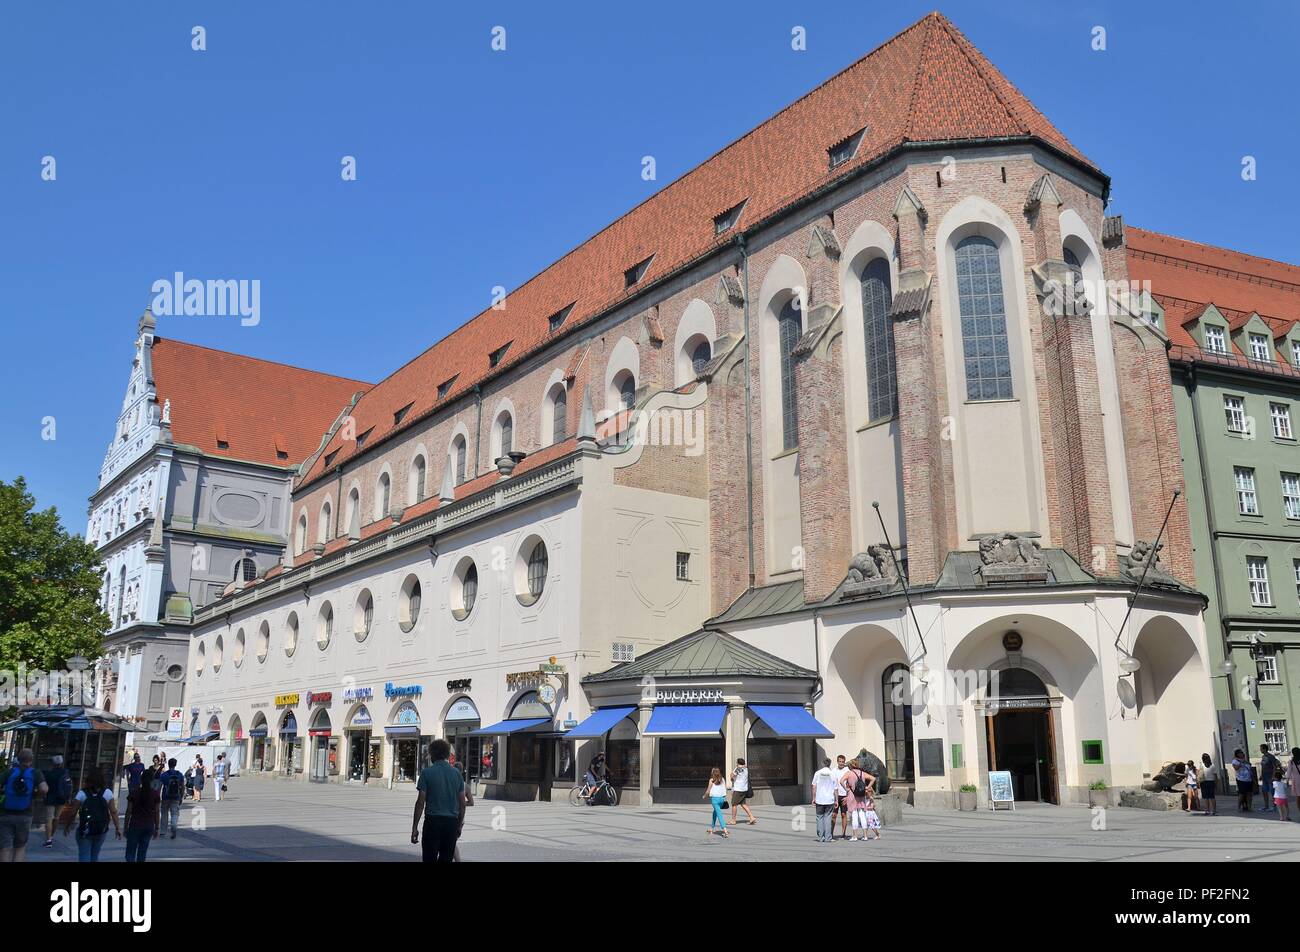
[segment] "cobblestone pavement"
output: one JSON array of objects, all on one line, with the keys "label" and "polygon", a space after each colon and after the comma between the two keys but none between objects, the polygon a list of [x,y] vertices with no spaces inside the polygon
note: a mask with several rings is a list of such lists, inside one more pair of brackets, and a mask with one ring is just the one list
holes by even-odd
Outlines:
[{"label": "cobblestone pavement", "polygon": [[[563,803],[511,803],[481,800],[469,812],[460,850],[465,862],[526,860],[687,861],[739,860],[934,861],[1024,860],[1033,861],[1211,861],[1294,860],[1300,857],[1300,822],[1283,823],[1273,814],[1240,815],[1230,811],[1216,818],[1121,808],[1110,808],[1101,819],[1082,806],[1019,805],[1014,812],[921,812],[907,808],[902,822],[888,829],[880,842],[817,844],[811,809],[756,807],[758,825],[735,827],[730,839],[707,835],[708,807],[656,806],[641,808],[573,808]],[[420,850],[408,841],[415,790],[239,778],[225,800],[185,806],[179,837],[154,840],[148,861],[416,861]],[[28,859],[40,862],[76,860],[76,839],[56,834],[55,846],[46,850],[34,829]],[[109,836],[100,861],[121,861],[125,844]],[[1092,829],[1103,818],[1105,830]]]}]

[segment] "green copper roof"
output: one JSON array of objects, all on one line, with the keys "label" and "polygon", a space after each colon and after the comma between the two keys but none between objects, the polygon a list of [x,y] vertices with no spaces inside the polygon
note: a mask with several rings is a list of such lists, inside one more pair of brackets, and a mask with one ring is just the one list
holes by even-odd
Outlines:
[{"label": "green copper roof", "polygon": [[647,677],[659,678],[733,676],[816,679],[818,674],[746,643],[722,631],[711,629],[701,629],[651,651],[638,659],[583,678],[582,683],[635,680]]},{"label": "green copper roof", "polygon": [[800,578],[793,581],[749,589],[740,596],[722,613],[711,621],[720,625],[732,622],[742,621],[804,609],[808,607],[804,599],[803,583]]}]

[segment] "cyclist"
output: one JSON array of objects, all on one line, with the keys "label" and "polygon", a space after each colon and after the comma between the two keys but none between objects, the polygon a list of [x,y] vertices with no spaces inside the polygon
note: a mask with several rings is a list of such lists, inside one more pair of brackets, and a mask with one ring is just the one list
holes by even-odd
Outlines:
[{"label": "cyclist", "polygon": [[595,799],[608,775],[605,752],[601,751],[592,760],[584,776],[584,784],[588,791],[586,798],[589,805],[594,805]]}]

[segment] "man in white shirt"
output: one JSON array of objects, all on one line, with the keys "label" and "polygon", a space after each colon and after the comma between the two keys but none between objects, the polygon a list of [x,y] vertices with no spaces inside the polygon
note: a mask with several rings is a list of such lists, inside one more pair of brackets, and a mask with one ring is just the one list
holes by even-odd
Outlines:
[{"label": "man in white shirt", "polygon": [[[845,840],[849,839],[849,813],[842,783],[843,779],[849,772],[845,755],[839,754],[836,760],[836,765],[833,772],[836,783],[836,802],[835,813],[841,818],[842,836]],[[834,815],[831,824],[832,840],[834,837]]]},{"label": "man in white shirt", "polygon": [[830,759],[826,758],[823,763],[823,767],[814,774],[811,784],[812,790],[812,803],[815,807],[817,835],[818,841],[828,843],[833,840],[833,826],[838,794],[838,783]]}]

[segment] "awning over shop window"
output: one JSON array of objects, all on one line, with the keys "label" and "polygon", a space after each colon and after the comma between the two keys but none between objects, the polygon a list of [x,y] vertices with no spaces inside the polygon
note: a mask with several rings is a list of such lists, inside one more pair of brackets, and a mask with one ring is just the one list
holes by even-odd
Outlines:
[{"label": "awning over shop window", "polygon": [[666,705],[654,707],[645,736],[678,737],[711,737],[719,734],[726,714],[726,704],[711,705]]},{"label": "awning over shop window", "polygon": [[599,709],[590,715],[582,722],[563,736],[567,739],[589,739],[602,737],[624,718],[636,710],[635,706],[621,706]]},{"label": "awning over shop window", "polygon": [[523,718],[521,719],[508,719],[489,726],[473,730],[462,736],[488,736],[507,735],[551,724],[551,718]]},{"label": "awning over shop window", "polygon": [[396,726],[385,726],[385,733],[389,735],[401,735],[414,736],[418,737],[420,733],[420,727],[417,725],[400,725]]},{"label": "awning over shop window", "polygon": [[268,729],[265,727],[260,727],[258,728],[254,728],[249,731],[249,735],[252,737],[266,737],[268,734]]},{"label": "awning over shop window", "polygon": [[754,704],[748,706],[760,719],[780,737],[787,738],[831,738],[835,735],[799,704]]}]

